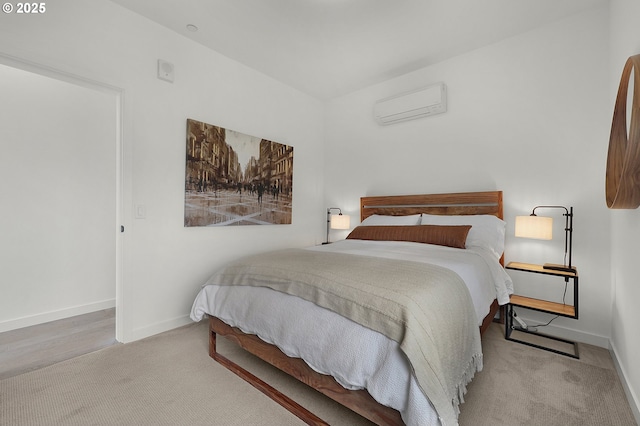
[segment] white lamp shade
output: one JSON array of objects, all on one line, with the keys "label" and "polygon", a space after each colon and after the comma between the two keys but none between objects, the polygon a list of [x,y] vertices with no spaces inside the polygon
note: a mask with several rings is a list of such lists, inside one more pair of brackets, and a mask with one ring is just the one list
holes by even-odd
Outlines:
[{"label": "white lamp shade", "polygon": [[515,224],[515,236],[518,237],[546,240],[551,240],[552,238],[553,219],[551,217],[533,216],[517,216]]},{"label": "white lamp shade", "polygon": [[331,215],[330,225],[331,229],[349,229],[350,225],[350,216],[348,215]]}]

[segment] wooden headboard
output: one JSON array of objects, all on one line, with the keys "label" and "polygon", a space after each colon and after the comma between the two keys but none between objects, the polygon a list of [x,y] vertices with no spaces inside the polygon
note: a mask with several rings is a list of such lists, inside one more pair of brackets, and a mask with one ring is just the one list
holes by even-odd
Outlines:
[{"label": "wooden headboard", "polygon": [[[361,221],[373,214],[386,215],[406,215],[423,213],[445,215],[465,215],[484,214],[493,215],[503,220],[503,204],[502,191],[486,191],[482,192],[450,193],[411,195],[361,197]],[[500,259],[500,264],[504,266],[504,253]]]},{"label": "wooden headboard", "polygon": [[488,214],[503,219],[503,208],[502,191],[486,191],[482,192],[448,193],[434,194],[387,196],[379,196],[361,197],[361,221],[373,214],[386,215],[406,215],[424,213],[446,215],[457,215]]}]

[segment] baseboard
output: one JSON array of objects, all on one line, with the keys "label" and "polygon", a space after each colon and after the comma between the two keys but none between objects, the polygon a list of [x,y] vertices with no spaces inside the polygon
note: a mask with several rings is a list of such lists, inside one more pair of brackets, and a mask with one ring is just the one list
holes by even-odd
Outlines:
[{"label": "baseboard", "polygon": [[542,328],[550,334],[565,338],[566,339],[599,347],[609,349],[609,339],[608,337],[585,332],[569,328],[554,326],[549,326]]},{"label": "baseboard", "polygon": [[126,339],[128,340],[122,343],[128,343],[148,337],[186,325],[193,323],[188,314],[177,317],[171,319],[155,323],[147,326],[134,329],[131,334],[131,339]]},{"label": "baseboard", "polygon": [[619,377],[625,392],[628,401],[636,421],[636,423],[640,425],[640,401],[638,397],[635,393],[633,389],[629,387],[626,373],[623,367],[619,362],[616,347],[611,342],[610,347],[610,352]]},{"label": "baseboard", "polygon": [[[609,337],[589,333],[565,327],[558,326],[553,324],[539,328],[540,332],[573,341],[592,345],[607,349],[610,349],[610,342]],[[518,312],[518,316],[530,326],[546,322],[538,319],[528,318]]]},{"label": "baseboard", "polygon": [[77,306],[66,308],[60,310],[41,313],[33,315],[4,321],[0,322],[0,332],[4,332],[49,322],[106,309],[114,308],[117,305],[115,299],[110,299],[108,300]]}]

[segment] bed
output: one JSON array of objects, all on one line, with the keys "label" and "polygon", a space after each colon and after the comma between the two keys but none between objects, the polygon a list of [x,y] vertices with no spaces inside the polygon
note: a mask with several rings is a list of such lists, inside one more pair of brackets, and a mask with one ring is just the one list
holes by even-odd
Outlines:
[{"label": "bed", "polygon": [[[194,321],[209,318],[211,357],[269,396],[308,424],[327,424],[321,419],[216,351],[217,335],[225,336],[250,352],[379,425],[457,425],[458,406],[474,373],[482,369],[482,357],[479,339],[514,289],[503,267],[504,230],[502,191],[464,193],[361,197],[361,225],[352,231],[346,240],[327,245],[250,256],[223,268],[212,275],[194,301],[191,316]],[[397,300],[408,300],[408,311],[396,311]],[[272,275],[273,270],[286,269],[286,277]],[[334,293],[339,286],[348,290],[333,299]]]}]

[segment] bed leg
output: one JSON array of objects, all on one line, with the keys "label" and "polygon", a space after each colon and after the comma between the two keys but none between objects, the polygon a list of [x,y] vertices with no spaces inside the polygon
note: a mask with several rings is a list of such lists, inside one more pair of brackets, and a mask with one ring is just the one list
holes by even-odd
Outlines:
[{"label": "bed leg", "polygon": [[210,324],[209,331],[209,355],[210,357],[215,359],[216,357],[216,337],[217,337],[216,333],[212,328]]},{"label": "bed leg", "polygon": [[506,305],[502,305],[499,309],[499,315],[495,322],[497,322],[501,324],[503,324],[505,323],[506,313]]}]

